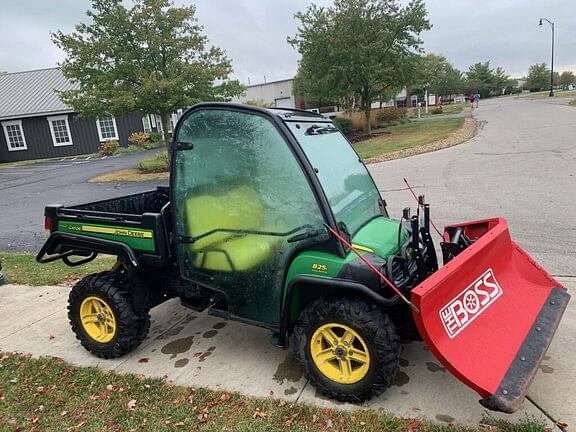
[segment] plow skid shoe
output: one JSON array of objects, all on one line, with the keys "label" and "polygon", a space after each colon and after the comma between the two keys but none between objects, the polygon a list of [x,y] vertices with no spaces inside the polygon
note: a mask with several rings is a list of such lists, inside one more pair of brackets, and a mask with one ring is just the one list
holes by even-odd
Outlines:
[{"label": "plow skid shoe", "polygon": [[412,301],[419,311],[413,312],[419,331],[430,349],[440,362],[460,380],[483,396],[479,403],[491,410],[512,413],[519,408],[557,328],[570,297],[566,289],[537,264],[511,239],[506,221],[500,217],[445,227],[445,241],[449,241],[449,232],[461,226],[469,239],[476,241],[411,291]]}]

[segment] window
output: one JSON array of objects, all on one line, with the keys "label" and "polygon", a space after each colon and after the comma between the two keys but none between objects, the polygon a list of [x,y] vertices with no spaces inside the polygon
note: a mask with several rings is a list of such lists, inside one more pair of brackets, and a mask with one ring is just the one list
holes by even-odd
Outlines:
[{"label": "window", "polygon": [[96,120],[98,131],[100,141],[105,141],[111,139],[118,140],[118,136],[116,124],[114,116],[104,116],[106,117],[101,117]]},{"label": "window", "polygon": [[17,120],[15,121],[11,121],[3,122],[2,124],[9,152],[10,151],[16,151],[27,150],[26,142],[22,126],[22,120]]},{"label": "window", "polygon": [[53,143],[55,147],[60,146],[67,146],[73,144],[71,136],[70,131],[68,120],[68,116],[57,116],[55,117],[47,117],[48,122],[50,127]]},{"label": "window", "polygon": [[143,127],[144,132],[150,133],[152,130],[150,119],[149,115],[145,115],[142,119]]}]

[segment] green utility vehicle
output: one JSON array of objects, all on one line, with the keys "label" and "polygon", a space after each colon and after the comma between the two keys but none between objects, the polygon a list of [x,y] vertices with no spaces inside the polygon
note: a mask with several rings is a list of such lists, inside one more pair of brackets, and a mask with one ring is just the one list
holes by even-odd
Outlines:
[{"label": "green utility vehicle", "polygon": [[[449,321],[448,333],[437,323],[443,299],[450,300],[477,277],[475,266],[471,276],[454,273],[457,281],[437,289],[461,264],[439,270],[429,228],[429,208],[421,199],[417,216],[405,210],[400,221],[391,219],[376,185],[351,145],[327,118],[305,111],[259,108],[223,103],[206,103],[187,110],[174,130],[170,186],[138,194],[71,207],[47,206],[45,212],[45,227],[52,233],[36,259],[43,263],[61,259],[71,267],[91,261],[100,253],[118,256],[117,264],[109,271],[88,276],[73,286],[69,297],[68,314],[72,329],[84,347],[99,358],[115,358],[130,352],[145,339],[150,325],[149,309],[178,296],[184,305],[198,311],[208,310],[209,314],[271,329],[273,344],[286,347],[291,336],[295,357],[303,366],[306,377],[325,394],[343,401],[362,401],[388,388],[399,367],[400,338],[424,338],[434,352],[463,340],[490,314],[477,308],[466,313],[467,320],[476,322],[454,339],[452,335],[464,329],[463,311],[454,306],[441,316],[460,318],[458,329]],[[499,220],[490,220],[465,228],[447,228],[443,244],[444,261],[462,259],[459,254],[476,254],[482,246],[469,246],[487,229],[495,228]],[[416,286],[436,277],[437,285],[421,288],[434,303],[434,310],[407,300]],[[436,320],[432,325],[440,343],[429,339],[420,325],[420,316]],[[492,279],[500,266],[482,276],[487,286],[497,286]],[[478,386],[477,391],[487,397],[494,390]],[[467,354],[475,350],[464,347],[457,352]],[[463,369],[472,362],[463,358]],[[441,361],[459,376],[445,359]],[[489,301],[498,299],[495,290]]]}]

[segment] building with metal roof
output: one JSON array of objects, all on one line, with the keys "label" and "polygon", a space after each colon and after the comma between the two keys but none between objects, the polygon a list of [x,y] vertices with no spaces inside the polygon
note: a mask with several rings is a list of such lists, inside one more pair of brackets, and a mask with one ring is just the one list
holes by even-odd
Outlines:
[{"label": "building with metal roof", "polygon": [[124,117],[102,116],[96,119],[78,117],[71,108],[61,101],[57,92],[79,88],[77,84],[67,79],[59,68],[51,68],[23,72],[0,74],[0,162],[5,162],[45,158],[70,156],[97,152],[100,145],[107,140],[117,140],[123,146],[127,146],[129,134],[144,130],[141,114],[135,113]]}]

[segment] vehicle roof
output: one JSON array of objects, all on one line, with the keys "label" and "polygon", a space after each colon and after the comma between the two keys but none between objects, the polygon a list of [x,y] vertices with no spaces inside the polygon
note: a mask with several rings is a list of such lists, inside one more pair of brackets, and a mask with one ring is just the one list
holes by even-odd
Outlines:
[{"label": "vehicle roof", "polygon": [[331,122],[331,120],[325,116],[314,112],[303,110],[288,108],[262,108],[244,104],[240,104],[223,102],[209,102],[195,105],[192,109],[199,109],[204,107],[209,108],[215,108],[224,109],[229,108],[233,109],[236,108],[248,111],[258,112],[277,117],[284,121],[318,122]]}]

